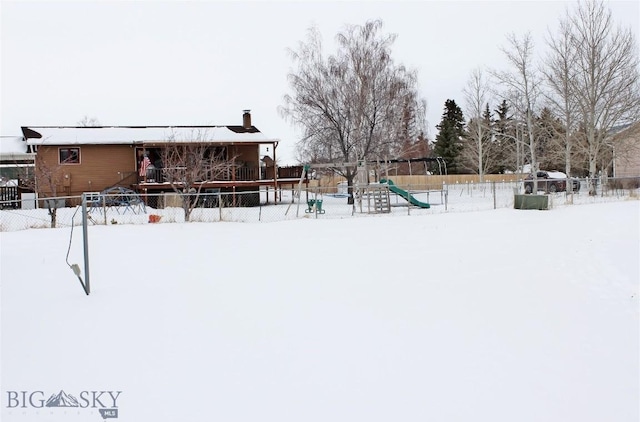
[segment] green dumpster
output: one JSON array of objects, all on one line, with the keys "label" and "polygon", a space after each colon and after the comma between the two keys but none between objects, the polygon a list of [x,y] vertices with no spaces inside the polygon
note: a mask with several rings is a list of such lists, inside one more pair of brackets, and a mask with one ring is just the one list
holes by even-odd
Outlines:
[{"label": "green dumpster", "polygon": [[514,197],[514,209],[539,210],[549,210],[549,196],[547,195],[516,194]]}]

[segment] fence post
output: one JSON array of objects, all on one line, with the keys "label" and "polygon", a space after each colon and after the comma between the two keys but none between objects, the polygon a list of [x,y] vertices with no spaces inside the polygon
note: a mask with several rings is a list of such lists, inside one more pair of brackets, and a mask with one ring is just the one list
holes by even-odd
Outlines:
[{"label": "fence post", "polygon": [[314,188],[314,205],[313,207],[316,220],[318,217],[318,213],[317,196],[318,192],[316,188],[318,187]]},{"label": "fence post", "polygon": [[411,202],[411,192],[410,187],[411,187],[410,183],[407,187],[407,202],[408,204],[407,208],[408,212],[407,215],[410,216]]},{"label": "fence post", "polygon": [[494,181],[492,181],[492,187],[493,201],[494,209],[496,209],[496,185],[495,187],[496,182]]},{"label": "fence post", "polygon": [[443,181],[444,202],[445,206],[445,211],[448,211],[448,185],[447,187],[446,182]]},{"label": "fence post", "polygon": [[107,217],[106,198],[106,194],[102,195],[102,208],[104,215],[104,221],[105,227],[107,224]]},{"label": "fence post", "polygon": [[222,191],[218,193],[219,213],[219,221],[222,221],[222,207],[223,195]]}]

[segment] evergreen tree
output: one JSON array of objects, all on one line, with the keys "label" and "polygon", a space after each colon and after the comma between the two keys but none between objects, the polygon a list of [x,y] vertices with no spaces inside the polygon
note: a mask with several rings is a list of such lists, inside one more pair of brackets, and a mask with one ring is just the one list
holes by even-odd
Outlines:
[{"label": "evergreen tree", "polygon": [[564,134],[564,128],[561,120],[557,118],[549,108],[546,107],[541,110],[540,116],[536,117],[538,142],[537,143],[538,151],[536,152],[539,159],[541,169],[554,170],[564,170],[565,163]]},{"label": "evergreen tree", "polygon": [[500,172],[502,168],[500,163],[501,157],[501,147],[496,126],[498,121],[494,117],[494,113],[490,108],[489,103],[486,103],[481,115],[479,118],[473,117],[467,122],[463,148],[461,154],[461,161],[465,169],[473,173],[480,175],[480,181],[484,181],[483,176],[489,174],[496,174]]},{"label": "evergreen tree", "polygon": [[494,111],[497,117],[494,123],[495,142],[497,142],[496,173],[504,173],[507,171],[515,171],[522,162],[522,158],[517,158],[522,156],[522,143],[518,139],[518,134],[516,130],[516,123],[513,118],[507,101],[503,100],[499,106]]},{"label": "evergreen tree", "polygon": [[462,147],[462,138],[465,132],[465,127],[463,113],[459,106],[453,100],[446,100],[444,110],[441,121],[436,127],[439,131],[435,139],[434,148],[435,155],[441,157],[445,160],[447,167],[448,174],[459,174],[462,170],[462,165],[460,161],[460,154]]}]

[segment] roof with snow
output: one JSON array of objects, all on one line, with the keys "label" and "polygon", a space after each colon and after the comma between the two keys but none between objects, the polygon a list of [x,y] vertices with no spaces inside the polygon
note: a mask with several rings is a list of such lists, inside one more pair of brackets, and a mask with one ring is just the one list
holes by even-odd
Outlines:
[{"label": "roof with snow", "polygon": [[80,127],[58,126],[29,126],[21,128],[29,145],[78,145],[129,144],[161,143],[174,141],[184,143],[246,143],[250,144],[275,143],[279,140],[265,137],[256,127],[232,126],[122,126]]},{"label": "roof with snow", "polygon": [[0,136],[0,161],[15,161],[28,159],[32,159],[35,154],[27,153],[27,146],[22,136]]}]

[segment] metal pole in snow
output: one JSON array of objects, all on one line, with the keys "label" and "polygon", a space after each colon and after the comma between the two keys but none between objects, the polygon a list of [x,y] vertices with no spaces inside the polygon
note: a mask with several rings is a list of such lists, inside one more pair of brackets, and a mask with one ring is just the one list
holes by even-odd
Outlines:
[{"label": "metal pole in snow", "polygon": [[83,193],[82,200],[82,216],[83,238],[84,263],[85,275],[85,281],[84,285],[86,294],[89,295],[90,293],[90,282],[89,261],[88,242],[87,203],[86,194]]}]

